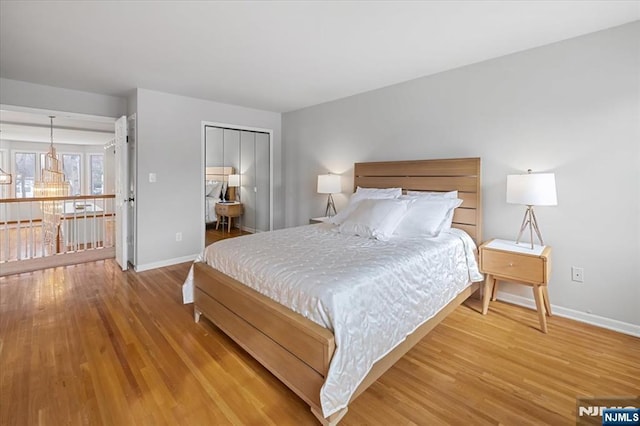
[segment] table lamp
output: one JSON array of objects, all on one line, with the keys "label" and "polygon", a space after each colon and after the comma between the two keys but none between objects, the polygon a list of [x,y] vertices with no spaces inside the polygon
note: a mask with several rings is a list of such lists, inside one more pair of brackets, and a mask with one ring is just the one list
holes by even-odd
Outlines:
[{"label": "table lamp", "polygon": [[317,184],[317,192],[321,194],[328,194],[327,205],[326,204],[325,216],[330,217],[336,214],[335,205],[332,196],[333,193],[337,193],[341,192],[341,182],[340,175],[330,174],[324,174],[322,175],[318,175]]},{"label": "table lamp", "polygon": [[511,175],[507,175],[507,187],[506,202],[512,204],[519,204],[527,206],[516,242],[518,245],[525,229],[529,228],[531,244],[531,249],[535,248],[533,236],[534,230],[542,246],[544,244],[534,211],[534,206],[553,206],[557,205],[557,199],[555,177],[554,173],[532,173],[530,168],[527,174]]},{"label": "table lamp", "polygon": [[240,175],[238,174],[232,174],[228,175],[228,186],[230,189],[230,196],[231,200],[229,201],[237,201],[237,197],[235,188],[236,188],[240,186]]}]

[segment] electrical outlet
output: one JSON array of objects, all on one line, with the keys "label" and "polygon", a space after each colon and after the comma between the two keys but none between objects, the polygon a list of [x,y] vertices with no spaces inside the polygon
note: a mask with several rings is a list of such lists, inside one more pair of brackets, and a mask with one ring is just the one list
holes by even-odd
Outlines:
[{"label": "electrical outlet", "polygon": [[572,281],[577,282],[584,282],[584,272],[583,268],[579,267],[572,266],[571,270],[572,274]]},{"label": "electrical outlet", "polygon": [[177,242],[182,241],[182,234],[181,232],[177,232],[175,237]]}]

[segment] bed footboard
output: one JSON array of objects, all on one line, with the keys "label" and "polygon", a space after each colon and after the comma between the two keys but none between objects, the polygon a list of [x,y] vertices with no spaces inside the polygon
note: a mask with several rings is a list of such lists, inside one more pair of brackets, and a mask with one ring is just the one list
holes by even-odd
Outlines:
[{"label": "bed footboard", "polygon": [[203,263],[194,263],[195,312],[202,314],[241,346],[313,408],[320,410],[320,389],[324,382],[335,347],[334,336],[330,331],[277,303]]}]

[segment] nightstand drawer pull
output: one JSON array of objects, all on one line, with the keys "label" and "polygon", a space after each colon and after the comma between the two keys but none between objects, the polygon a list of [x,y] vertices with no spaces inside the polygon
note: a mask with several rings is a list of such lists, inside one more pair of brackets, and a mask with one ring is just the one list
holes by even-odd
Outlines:
[{"label": "nightstand drawer pull", "polygon": [[514,265],[513,262],[510,262],[508,266],[511,267],[515,266]]}]

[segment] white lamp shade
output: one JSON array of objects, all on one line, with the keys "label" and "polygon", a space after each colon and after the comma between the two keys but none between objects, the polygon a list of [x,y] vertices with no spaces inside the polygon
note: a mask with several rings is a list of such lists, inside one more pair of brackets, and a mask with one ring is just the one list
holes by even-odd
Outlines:
[{"label": "white lamp shade", "polygon": [[228,186],[231,187],[239,187],[240,185],[240,175],[238,174],[230,174],[232,175],[228,175]]},{"label": "white lamp shade", "polygon": [[337,193],[341,192],[341,180],[340,175],[330,174],[325,174],[323,175],[318,175],[317,186],[317,192],[323,194],[330,194]]},{"label": "white lamp shade", "polygon": [[518,204],[536,206],[553,206],[557,205],[557,197],[555,179],[554,173],[528,173],[530,174],[510,175],[507,176],[507,189],[506,202],[512,204]]}]

